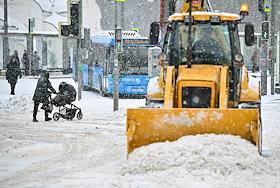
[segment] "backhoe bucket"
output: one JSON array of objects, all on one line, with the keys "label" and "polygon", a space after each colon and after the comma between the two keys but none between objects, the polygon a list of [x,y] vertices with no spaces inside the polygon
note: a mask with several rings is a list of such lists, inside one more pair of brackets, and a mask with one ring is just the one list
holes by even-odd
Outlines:
[{"label": "backhoe bucket", "polygon": [[181,137],[186,135],[207,134],[213,133],[214,134],[223,134],[238,135],[242,138],[246,139],[257,145],[260,153],[261,153],[261,125],[259,109],[203,109],[199,108],[185,109],[181,108],[167,109],[138,109],[127,109],[127,130],[128,154],[136,148],[157,142],[172,141],[176,140]]}]

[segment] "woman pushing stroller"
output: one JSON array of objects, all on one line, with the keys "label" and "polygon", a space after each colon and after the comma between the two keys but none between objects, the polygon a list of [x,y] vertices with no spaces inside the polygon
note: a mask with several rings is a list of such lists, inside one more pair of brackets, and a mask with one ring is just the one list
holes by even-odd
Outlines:
[{"label": "woman pushing stroller", "polygon": [[56,90],[52,87],[51,83],[49,80],[49,74],[47,71],[43,70],[41,73],[41,75],[37,82],[37,84],[33,98],[34,103],[33,116],[33,122],[38,122],[37,118],[36,118],[38,110],[39,104],[42,103],[43,103],[42,109],[46,110],[45,111],[45,121],[49,121],[52,119],[48,117],[48,115],[50,112],[48,108],[49,103],[50,91],[55,94],[57,94]]}]

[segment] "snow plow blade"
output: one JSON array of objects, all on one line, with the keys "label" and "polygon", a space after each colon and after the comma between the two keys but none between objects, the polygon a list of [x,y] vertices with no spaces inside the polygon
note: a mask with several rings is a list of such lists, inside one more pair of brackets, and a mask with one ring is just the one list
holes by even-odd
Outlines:
[{"label": "snow plow blade", "polygon": [[176,108],[172,109],[127,109],[127,146],[128,154],[138,147],[144,146],[153,143],[158,142],[173,141],[178,139],[183,136],[201,134],[224,134],[237,135],[244,139],[248,140],[254,144],[256,144],[261,155],[261,125],[259,109],[203,109],[195,108],[189,109]]}]

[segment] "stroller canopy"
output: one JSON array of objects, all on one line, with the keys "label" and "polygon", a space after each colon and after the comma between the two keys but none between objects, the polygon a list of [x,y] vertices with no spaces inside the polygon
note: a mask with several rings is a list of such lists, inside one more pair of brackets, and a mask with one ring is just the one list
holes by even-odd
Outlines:
[{"label": "stroller canopy", "polygon": [[52,104],[54,104],[56,106],[63,106],[67,104],[72,104],[70,103],[76,100],[76,91],[74,87],[72,85],[65,82],[61,82],[59,86],[59,91],[57,95],[57,96],[52,99]]}]

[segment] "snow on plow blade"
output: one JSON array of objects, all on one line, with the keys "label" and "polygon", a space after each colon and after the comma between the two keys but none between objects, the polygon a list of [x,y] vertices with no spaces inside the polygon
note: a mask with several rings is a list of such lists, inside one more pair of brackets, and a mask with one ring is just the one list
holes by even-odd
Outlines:
[{"label": "snow on plow blade", "polygon": [[136,148],[157,142],[172,141],[176,140],[181,137],[186,135],[207,134],[213,133],[214,134],[223,134],[238,135],[242,138],[246,139],[257,145],[261,155],[261,127],[259,109],[182,109],[179,108],[175,109],[127,109],[127,148],[129,153]]}]

